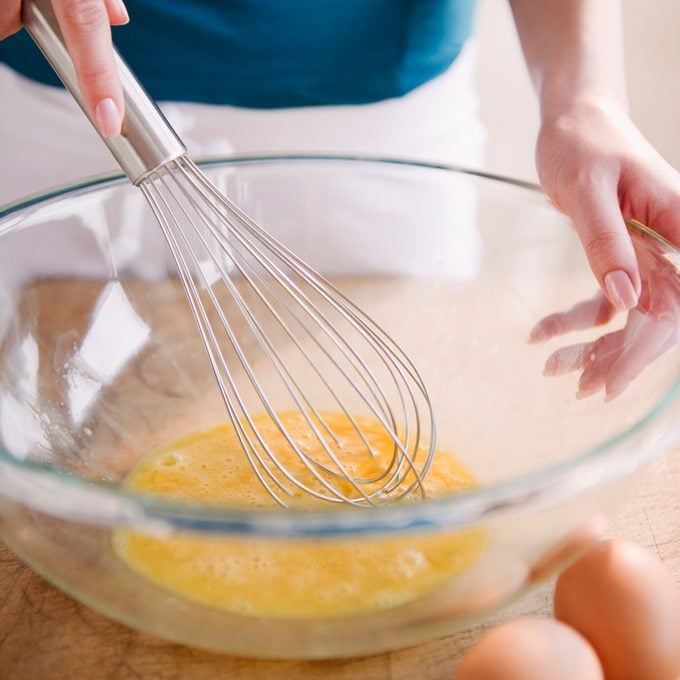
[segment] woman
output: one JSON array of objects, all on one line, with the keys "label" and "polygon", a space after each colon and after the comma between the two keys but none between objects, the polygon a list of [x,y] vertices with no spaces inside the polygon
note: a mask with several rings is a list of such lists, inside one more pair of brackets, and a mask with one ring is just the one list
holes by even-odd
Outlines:
[{"label": "woman", "polygon": [[[164,109],[194,153],[223,152],[244,146],[279,151],[284,143],[299,150],[362,151],[417,156],[467,164],[477,162],[481,139],[470,82],[473,0],[346,0],[342,3],[313,0],[198,0],[130,0],[134,22],[116,32],[116,43],[155,99],[173,102]],[[623,68],[620,8],[617,0],[510,0],[524,54],[540,101],[541,125],[536,152],[538,173],[546,194],[573,220],[603,294],[541,323],[533,333],[534,340],[610,319],[615,311],[635,310],[645,283],[624,220],[633,217],[654,227],[671,241],[680,242],[680,177],[645,140],[628,116]],[[74,60],[88,110],[104,136],[118,135],[124,113],[120,86],[112,56],[110,27],[128,23],[128,14],[121,0],[53,0],[53,7]],[[55,139],[77,145],[82,156],[73,166],[72,177],[102,169],[104,151],[88,156],[83,149],[93,147],[65,94],[50,87],[55,80],[23,35],[0,44],[0,59],[23,76],[4,68],[0,87],[40,120],[27,127],[31,147],[41,135],[59,165],[43,168],[42,184],[64,181],[63,152],[54,154]],[[608,395],[617,395],[651,357],[651,353],[617,369],[608,357],[606,387]],[[20,30],[21,0],[5,0],[0,11],[0,39]],[[7,118],[0,123],[7,156],[21,156],[23,136]],[[594,386],[587,380],[594,348],[585,346],[570,368],[584,369],[581,387],[587,394]],[[605,349],[623,353],[626,343],[605,339]],[[650,305],[647,295],[644,312],[652,308],[667,316],[671,304]],[[51,112],[43,102],[48,97],[54,105]],[[667,341],[655,343],[657,353]]]}]

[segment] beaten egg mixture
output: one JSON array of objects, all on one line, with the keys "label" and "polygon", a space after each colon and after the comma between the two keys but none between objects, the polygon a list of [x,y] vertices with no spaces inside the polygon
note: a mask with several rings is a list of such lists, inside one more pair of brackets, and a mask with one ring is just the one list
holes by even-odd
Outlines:
[{"label": "beaten egg mixture", "polygon": [[[365,613],[403,604],[447,581],[473,562],[484,548],[485,538],[480,530],[400,536],[396,538],[288,539],[212,536],[184,533],[164,539],[120,528],[113,535],[113,550],[130,568],[177,595],[205,605],[245,615],[282,618],[308,618],[342,616]],[[254,475],[232,425],[222,425],[209,430],[198,432],[148,453],[129,474],[124,485],[131,490],[160,494],[174,499],[232,508],[279,508]],[[337,453],[353,475],[369,475],[389,462],[394,448],[379,421],[364,417],[355,418],[369,442],[378,453],[371,459],[351,422],[344,414],[324,413],[322,417],[338,439]],[[430,498],[475,487],[471,473],[449,452],[438,450],[424,485]],[[309,485],[320,488],[267,414],[254,418],[256,426],[284,466]],[[282,423],[304,452],[320,461],[326,455],[301,413],[278,413]],[[338,507],[291,486],[292,497],[285,497],[290,507],[297,509],[326,509]]]}]

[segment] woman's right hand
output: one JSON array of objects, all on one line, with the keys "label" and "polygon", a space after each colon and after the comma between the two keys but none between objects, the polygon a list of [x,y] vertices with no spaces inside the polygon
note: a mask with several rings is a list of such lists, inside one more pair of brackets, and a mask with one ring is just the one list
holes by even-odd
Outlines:
[{"label": "woman's right hand", "polygon": [[[52,0],[52,5],[74,64],[81,91],[88,111],[104,137],[112,137],[120,134],[124,110],[123,97],[117,69],[114,59],[110,27],[126,24],[129,20],[123,0]],[[21,0],[0,0],[0,40],[9,36],[21,29]]]}]

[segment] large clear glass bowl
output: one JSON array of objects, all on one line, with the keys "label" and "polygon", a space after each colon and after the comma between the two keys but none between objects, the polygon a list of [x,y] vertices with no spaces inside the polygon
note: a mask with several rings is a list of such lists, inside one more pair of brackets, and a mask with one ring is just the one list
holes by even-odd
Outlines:
[{"label": "large clear glass bowl", "polygon": [[[338,285],[397,341],[420,370],[433,402],[439,444],[456,454],[476,476],[480,488],[435,500],[374,509],[330,509],[322,512],[242,511],[176,502],[123,490],[121,482],[140,457],[157,446],[227,417],[184,299],[160,231],[139,190],[120,177],[96,179],[28,199],[0,211],[0,534],[16,553],[57,586],[116,620],[178,642],[243,655],[278,658],[318,658],[367,654],[410,645],[469,626],[564,565],[600,534],[634,472],[677,440],[679,352],[674,346],[645,368],[622,395],[607,402],[601,393],[577,399],[578,372],[546,377],[543,366],[551,352],[563,345],[598,337],[602,329],[585,330],[541,343],[528,342],[530,331],[539,319],[593,294],[596,287],[572,227],[533,186],[452,168],[393,160],[314,157],[221,159],[202,166],[217,186],[265,228]],[[111,549],[111,531],[122,526],[164,537],[191,531],[209,540],[230,534],[242,541],[323,542],[364,545],[397,538],[406,546],[418,536],[475,531],[484,536],[484,549],[456,577],[401,605],[356,615],[315,618],[245,616],[194,603],[143,578],[119,560]]]}]

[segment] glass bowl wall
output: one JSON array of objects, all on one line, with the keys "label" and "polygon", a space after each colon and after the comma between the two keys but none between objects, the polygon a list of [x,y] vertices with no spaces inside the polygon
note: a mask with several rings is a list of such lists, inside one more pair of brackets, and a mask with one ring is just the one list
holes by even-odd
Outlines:
[{"label": "glass bowl wall", "polygon": [[[578,375],[544,376],[545,359],[558,347],[600,335],[593,329],[543,343],[528,343],[530,330],[539,319],[593,294],[596,286],[572,227],[534,188],[502,179],[417,163],[339,158],[224,159],[203,165],[215,183],[256,221],[332,281],[391,334],[420,370],[434,404],[439,444],[456,454],[476,475],[480,489],[437,500],[372,510],[332,510],[312,513],[236,511],[176,503],[123,491],[120,483],[142,455],[161,444],[225,419],[226,415],[160,231],[140,192],[120,178],[87,182],[24,201],[0,212],[0,536],[41,574],[82,601],[131,626],[187,644],[251,656],[313,658],[367,654],[414,644],[471,624],[560,567],[600,534],[636,470],[677,440],[677,387],[680,353],[673,348],[648,367],[618,399],[576,398]],[[356,616],[317,619],[247,617],[194,604],[141,578],[115,557],[110,542],[111,529],[125,525],[164,537],[183,530],[207,537],[234,536],[239,540],[377,542],[399,538],[407,543],[414,535],[479,531],[485,536],[485,549],[457,578],[400,607]],[[277,409],[291,408],[284,395],[275,395]]]}]

